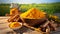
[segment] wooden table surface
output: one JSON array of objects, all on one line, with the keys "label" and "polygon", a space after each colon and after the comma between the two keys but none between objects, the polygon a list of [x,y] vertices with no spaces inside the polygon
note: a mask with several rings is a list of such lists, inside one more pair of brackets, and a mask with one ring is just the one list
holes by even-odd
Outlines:
[{"label": "wooden table surface", "polygon": [[[4,17],[0,17],[0,34],[24,34],[22,33],[27,34],[29,33],[30,34],[41,34],[41,32],[39,32],[33,31],[25,27],[20,28],[22,29],[14,30],[10,29],[8,25],[10,24],[7,22],[7,20],[9,17],[2,16]],[[57,31],[51,32],[51,34],[60,34],[60,27]],[[26,33],[26,32],[27,32],[28,33]]]},{"label": "wooden table surface", "polygon": [[[11,28],[9,28],[8,24],[9,25],[9,23],[7,22],[7,20],[9,17],[4,17],[4,16],[3,17],[0,17],[0,34],[23,34],[24,33],[24,34],[28,34],[29,33],[29,34],[34,34],[35,33],[35,34],[42,34],[39,32],[34,31],[32,32],[33,31],[25,27],[23,27],[21,29],[18,29],[18,30],[12,30]],[[33,33],[33,32],[35,32]],[[25,33],[24,32],[25,32]],[[30,32],[31,32],[31,33]]]},{"label": "wooden table surface", "polygon": [[10,17],[0,17],[0,34],[11,31],[13,30],[8,27],[9,23],[8,24],[7,19]]}]

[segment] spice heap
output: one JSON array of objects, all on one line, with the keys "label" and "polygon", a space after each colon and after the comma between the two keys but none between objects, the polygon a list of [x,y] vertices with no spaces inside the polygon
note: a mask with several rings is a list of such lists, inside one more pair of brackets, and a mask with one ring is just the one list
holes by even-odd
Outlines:
[{"label": "spice heap", "polygon": [[36,19],[38,19],[46,17],[45,13],[46,15],[46,13],[42,11],[35,8],[31,8],[33,9],[30,9],[26,12],[21,14],[20,17],[25,18]]},{"label": "spice heap", "polygon": [[18,22],[12,22],[14,23],[10,23],[9,27],[10,25],[10,28],[15,28],[21,26]]}]

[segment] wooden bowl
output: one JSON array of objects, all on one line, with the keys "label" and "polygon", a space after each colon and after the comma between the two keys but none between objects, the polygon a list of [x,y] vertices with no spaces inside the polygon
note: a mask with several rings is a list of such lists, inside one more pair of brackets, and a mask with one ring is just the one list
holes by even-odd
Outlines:
[{"label": "wooden bowl", "polygon": [[23,18],[23,19],[25,22],[26,23],[31,26],[36,26],[34,25],[42,24],[45,20],[46,22],[46,18],[40,19],[33,19]]},{"label": "wooden bowl", "polygon": [[20,25],[20,26],[13,28],[10,27],[11,26],[11,22],[9,25],[9,26],[11,29],[16,30],[22,27],[22,23],[18,22]]}]

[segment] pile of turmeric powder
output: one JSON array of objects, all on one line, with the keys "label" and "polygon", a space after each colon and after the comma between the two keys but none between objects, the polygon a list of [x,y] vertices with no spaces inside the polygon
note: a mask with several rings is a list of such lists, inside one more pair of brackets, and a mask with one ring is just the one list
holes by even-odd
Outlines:
[{"label": "pile of turmeric powder", "polygon": [[34,19],[38,19],[43,18],[47,15],[45,15],[46,13],[42,11],[35,8],[31,8],[33,9],[30,9],[24,13],[21,14],[20,17],[25,18]]},{"label": "pile of turmeric powder", "polygon": [[12,22],[14,23],[10,23],[9,27],[10,25],[10,28],[15,28],[20,26],[22,25],[17,22]]}]

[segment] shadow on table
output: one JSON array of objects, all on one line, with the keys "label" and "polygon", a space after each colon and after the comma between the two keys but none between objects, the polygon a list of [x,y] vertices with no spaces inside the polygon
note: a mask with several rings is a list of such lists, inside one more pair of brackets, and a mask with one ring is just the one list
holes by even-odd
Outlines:
[{"label": "shadow on table", "polygon": [[23,34],[25,32],[32,31],[32,30],[28,28],[23,26],[22,28],[15,30],[13,31],[20,34]]}]

